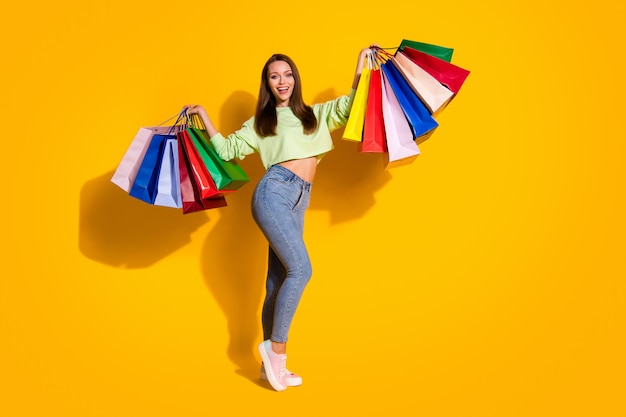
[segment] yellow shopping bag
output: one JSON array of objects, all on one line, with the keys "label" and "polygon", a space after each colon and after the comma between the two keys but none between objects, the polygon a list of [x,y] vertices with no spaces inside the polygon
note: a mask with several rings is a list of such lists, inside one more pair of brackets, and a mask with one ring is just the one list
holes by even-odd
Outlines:
[{"label": "yellow shopping bag", "polygon": [[364,66],[358,83],[350,113],[350,115],[344,130],[343,139],[361,142],[367,104],[368,93],[370,81],[371,71],[367,66]]}]

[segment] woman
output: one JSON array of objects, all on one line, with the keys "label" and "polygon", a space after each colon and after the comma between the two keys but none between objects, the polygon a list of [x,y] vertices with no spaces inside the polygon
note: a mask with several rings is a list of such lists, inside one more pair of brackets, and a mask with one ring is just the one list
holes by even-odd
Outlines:
[{"label": "woman", "polygon": [[263,342],[258,347],[263,362],[261,375],[277,392],[301,383],[301,378],[286,369],[286,346],[290,326],[305,287],[312,274],[311,264],[303,238],[303,223],[317,166],[322,157],[333,148],[330,132],[344,126],[347,122],[354,95],[369,48],[365,48],[360,51],[350,96],[342,96],[327,102],[310,106],[303,102],[300,75],[294,62],[285,55],[275,54],[264,64],[255,116],[245,122],[240,129],[226,137],[220,134],[202,106],[187,106],[188,114],[198,114],[203,121],[211,142],[223,160],[242,159],[247,155],[258,152],[267,171],[256,187],[251,202],[253,218],[269,242],[269,251],[265,298],[262,311]]}]

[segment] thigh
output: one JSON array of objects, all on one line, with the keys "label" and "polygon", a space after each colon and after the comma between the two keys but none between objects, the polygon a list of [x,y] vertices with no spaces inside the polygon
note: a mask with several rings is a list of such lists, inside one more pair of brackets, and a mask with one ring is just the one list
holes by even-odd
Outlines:
[{"label": "thigh", "polygon": [[298,184],[278,176],[278,178],[272,176],[262,179],[255,191],[252,202],[252,213],[255,220],[267,239],[270,245],[287,269],[291,261],[308,261],[308,257],[303,240],[303,224],[304,214],[309,202],[309,190],[301,188]]}]

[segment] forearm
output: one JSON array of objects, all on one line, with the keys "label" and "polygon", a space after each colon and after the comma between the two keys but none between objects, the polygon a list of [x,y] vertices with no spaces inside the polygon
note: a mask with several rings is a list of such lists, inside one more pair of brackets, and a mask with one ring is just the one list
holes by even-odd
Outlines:
[{"label": "forearm", "polygon": [[352,88],[355,89],[357,88],[363,68],[365,64],[365,61],[370,48],[365,48],[360,51],[358,58],[357,64],[353,81]]},{"label": "forearm", "polygon": [[198,115],[201,119],[206,129],[208,135],[211,137],[215,136],[219,132],[214,125],[212,121],[209,117],[207,113],[204,108],[200,108],[197,112]]},{"label": "forearm", "polygon": [[186,111],[189,116],[193,116],[194,115],[200,118],[202,123],[206,130],[209,137],[212,137],[219,133],[206,111],[201,105],[187,105],[182,108]]}]

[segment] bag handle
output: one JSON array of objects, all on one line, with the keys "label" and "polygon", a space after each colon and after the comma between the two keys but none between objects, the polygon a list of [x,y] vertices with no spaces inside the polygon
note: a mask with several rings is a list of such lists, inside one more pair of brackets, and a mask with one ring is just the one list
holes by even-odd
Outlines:
[{"label": "bag handle", "polygon": [[383,48],[375,45],[370,47],[367,56],[367,64],[369,69],[374,70],[379,69],[381,65],[394,56],[394,55],[386,50],[395,49],[397,48]]},{"label": "bag handle", "polygon": [[374,47],[376,54],[376,55],[379,60],[386,61],[394,56],[395,55],[391,53],[386,50],[391,49],[393,48],[388,48]]},{"label": "bag handle", "polygon": [[190,115],[186,108],[164,121],[158,124],[157,126],[161,126],[173,119],[176,118],[176,120],[169,130],[168,134],[173,134],[174,129],[183,130],[189,127],[197,128],[201,130],[207,130],[201,118],[196,114]]},{"label": "bag handle", "polygon": [[170,117],[166,120],[158,124],[157,126],[163,126],[172,119],[177,118],[173,124],[168,131],[168,135],[172,135],[178,131],[182,130],[188,125],[188,121],[187,110],[183,108],[183,110],[176,114]]},{"label": "bag handle", "polygon": [[201,130],[206,130],[206,128],[202,120],[198,114],[192,114],[189,119],[190,121],[190,127],[195,128]]}]

